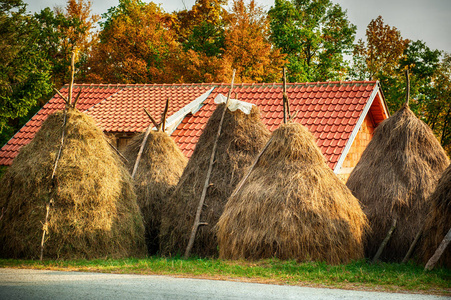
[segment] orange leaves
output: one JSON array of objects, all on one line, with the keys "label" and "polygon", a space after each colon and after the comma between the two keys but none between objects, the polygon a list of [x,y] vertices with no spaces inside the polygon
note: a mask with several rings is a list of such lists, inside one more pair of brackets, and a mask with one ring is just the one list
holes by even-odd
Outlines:
[{"label": "orange leaves", "polygon": [[409,39],[403,39],[396,27],[390,27],[389,25],[385,25],[381,16],[378,16],[378,18],[371,21],[366,30],[367,43],[366,47],[361,40],[358,49],[359,53],[365,57],[369,73],[372,78],[378,73],[392,74],[398,65],[400,60],[403,56],[405,50],[409,43]]},{"label": "orange leaves", "polygon": [[105,82],[138,83],[162,83],[177,80],[173,69],[176,57],[180,51],[174,32],[166,26],[170,21],[170,16],[164,13],[159,6],[151,2],[147,4],[140,1],[134,0],[130,1],[122,1],[110,14],[100,35],[100,41],[93,50],[91,59],[92,71]]},{"label": "orange leaves", "polygon": [[91,9],[92,3],[88,0],[68,0],[64,15],[68,20],[72,20],[70,26],[60,26],[60,29],[65,37],[62,43],[64,49],[69,49],[69,53],[73,51],[77,52],[81,51],[86,52],[95,40],[96,34],[92,32],[96,24],[100,19],[100,15],[91,15]]},{"label": "orange leaves", "polygon": [[269,23],[261,7],[257,6],[254,0],[251,0],[247,7],[244,0],[234,0],[232,10],[228,17],[229,27],[226,31],[224,59],[231,61],[232,68],[237,69],[235,82],[250,82],[279,81],[280,71],[284,63],[283,57],[278,50],[274,50],[269,41]]},{"label": "orange leaves", "polygon": [[88,79],[113,83],[163,83],[186,82],[218,82],[229,81],[233,70],[237,68],[237,82],[250,82],[279,81],[280,73],[284,60],[279,51],[274,49],[269,41],[269,25],[265,12],[252,1],[248,4],[241,0],[234,0],[231,12],[226,12],[222,6],[227,0],[197,0],[192,9],[179,12],[175,14],[166,14],[154,2],[147,3],[137,0],[121,0],[118,6],[111,10],[100,34],[100,41],[92,50],[89,62],[91,74],[86,75]]}]

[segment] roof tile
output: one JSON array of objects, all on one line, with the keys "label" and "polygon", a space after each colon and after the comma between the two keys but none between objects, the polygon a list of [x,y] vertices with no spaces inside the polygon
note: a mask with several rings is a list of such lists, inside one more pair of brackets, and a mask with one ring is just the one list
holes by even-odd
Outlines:
[{"label": "roof tile", "polygon": [[[150,123],[143,109],[148,109],[155,119],[159,121],[167,97],[171,100],[168,117],[213,87],[215,88],[198,111],[185,117],[173,134],[174,139],[186,156],[190,157],[206,123],[216,107],[212,100],[220,93],[227,95],[230,85],[224,84],[174,84],[168,85],[144,84],[142,85],[75,85],[74,94],[81,86],[82,92],[77,107],[92,116],[105,131],[116,132],[125,131],[130,132],[143,131]],[[297,111],[298,113],[294,121],[305,125],[315,136],[318,144],[330,167],[334,168],[362,111],[377,83],[373,81],[361,82],[299,83],[287,84],[287,92],[292,112]],[[231,97],[236,93],[239,99],[255,104],[260,108],[262,121],[273,132],[283,120],[282,103],[282,84],[236,84]],[[0,164],[10,165],[18,150],[12,152],[7,150],[14,145],[18,148],[30,141],[48,115],[57,109],[64,109],[63,100],[56,95],[21,129],[0,151]],[[60,90],[63,95],[67,95],[67,86]]]}]

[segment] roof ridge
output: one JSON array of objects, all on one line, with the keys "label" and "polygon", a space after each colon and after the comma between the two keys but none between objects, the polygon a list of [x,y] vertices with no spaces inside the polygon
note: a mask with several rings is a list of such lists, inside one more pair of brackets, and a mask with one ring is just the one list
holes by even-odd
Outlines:
[{"label": "roof ridge", "polygon": [[[193,87],[198,86],[221,87],[231,86],[231,83],[225,82],[194,82],[190,83],[74,83],[74,88],[80,87],[105,88],[121,88],[152,87],[158,87],[162,88],[167,87]],[[332,85],[337,86],[353,86],[378,84],[378,80],[353,80],[349,81],[337,80],[332,81],[300,82],[287,82],[287,86],[328,86]],[[241,82],[233,84],[236,87],[277,87],[282,85],[282,82]],[[68,88],[69,84],[65,84],[60,89]]]}]

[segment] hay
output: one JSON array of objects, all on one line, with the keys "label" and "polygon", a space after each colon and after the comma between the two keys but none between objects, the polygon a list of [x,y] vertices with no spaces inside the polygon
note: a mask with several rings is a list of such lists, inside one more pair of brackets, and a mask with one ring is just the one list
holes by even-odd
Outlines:
[{"label": "hay", "polygon": [[294,259],[298,261],[324,261],[333,264],[346,262],[363,257],[362,238],[367,222],[357,200],[326,164],[324,159],[310,132],[303,125],[294,123],[280,126],[273,134],[271,142],[240,191],[230,198],[218,223],[218,239],[221,259],[260,259],[276,257],[280,259]]},{"label": "hay", "polygon": [[[137,201],[143,216],[146,232],[146,242],[149,254],[153,255],[157,253],[159,249],[159,234],[161,219],[161,212],[163,204],[172,193],[187,163],[187,159],[183,154],[170,136],[163,132],[157,132],[153,131],[149,135],[141,157],[137,171],[134,178],[135,191],[137,195]],[[143,132],[132,139],[125,150],[124,154],[128,161],[127,166],[131,174],[134,167],[135,162],[145,134]]]},{"label": "hay", "polygon": [[[261,121],[258,108],[254,107],[248,116],[238,110],[234,112],[227,110],[224,119],[222,131],[218,143],[215,162],[213,166],[204,206],[201,216],[201,221],[209,224],[199,227],[191,254],[201,256],[218,256],[217,245],[214,227],[223,211],[227,199],[244,174],[245,168],[250,165],[262,146],[266,143],[270,133]],[[216,136],[224,104],[219,104],[210,118],[183,173],[177,186],[166,207],[162,216],[161,239],[161,250],[164,255],[175,255],[183,253],[186,249],[205,180],[211,153]]]},{"label": "hay", "polygon": [[[431,205],[431,209],[426,220],[423,235],[421,251],[421,260],[426,264],[428,260],[432,257],[434,253],[451,227],[451,164],[445,171],[439,181],[435,190],[432,194],[429,199]],[[437,264],[451,268],[451,248],[449,245]]]},{"label": "hay", "polygon": [[449,164],[448,158],[430,128],[413,114],[408,107],[404,106],[392,116],[380,124],[376,129],[373,137],[347,181],[347,185],[353,193],[360,201],[369,220],[373,232],[366,237],[365,246],[366,257],[372,258],[386,235],[394,218],[397,218],[397,226],[389,242],[386,246],[380,258],[386,261],[401,261],[424,222],[426,213],[430,209],[427,199],[435,187],[440,175]]},{"label": "hay", "polygon": [[44,258],[59,259],[100,258],[109,257],[116,258],[145,255],[144,228],[131,181],[127,171],[108,144],[101,130],[97,128],[93,119],[77,110],[70,109],[67,113],[66,138],[53,183],[51,177],[55,159],[59,149],[63,119],[63,112],[57,112],[49,116],[31,143],[23,147],[0,183],[0,207],[5,209],[3,217],[0,221],[0,256],[11,258],[39,258],[42,230],[42,223],[45,218],[46,205],[52,197],[55,204],[50,208],[49,223],[49,233],[46,237]]}]

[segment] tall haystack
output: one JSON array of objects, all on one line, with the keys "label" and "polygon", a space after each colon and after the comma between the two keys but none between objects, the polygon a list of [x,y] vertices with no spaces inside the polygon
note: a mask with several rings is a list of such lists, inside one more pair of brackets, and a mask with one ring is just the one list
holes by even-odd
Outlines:
[{"label": "tall haystack", "polygon": [[144,228],[130,177],[125,167],[111,148],[101,130],[97,128],[92,118],[74,109],[68,109],[67,115],[64,146],[57,166],[54,180],[51,179],[54,166],[60,147],[63,126],[64,112],[57,112],[49,116],[31,143],[23,147],[0,183],[0,207],[3,211],[3,216],[0,221],[0,256],[11,258],[36,258],[40,256],[41,240],[46,212],[46,204],[53,200],[49,210],[48,229],[44,246],[44,258],[59,259],[98,258],[111,257],[116,258],[145,255]]},{"label": "tall haystack", "polygon": [[[434,253],[451,227],[451,164],[445,171],[439,181],[435,190],[429,198],[431,209],[428,215],[425,223],[425,227],[422,240],[421,254],[423,262],[427,263],[430,258],[434,255]],[[437,263],[451,269],[451,248],[449,245]]]},{"label": "tall haystack", "polygon": [[353,193],[360,201],[369,220],[372,231],[366,238],[365,245],[366,257],[373,258],[396,218],[397,224],[393,233],[380,258],[387,261],[401,261],[406,254],[417,233],[421,229],[430,206],[427,199],[434,189],[440,176],[448,165],[449,161],[445,152],[429,127],[415,116],[408,106],[404,105],[400,110],[379,125],[376,129],[373,137],[347,181],[347,185]]},{"label": "tall haystack", "polygon": [[[199,227],[191,253],[200,256],[217,256],[217,242],[214,228],[223,210],[227,200],[237,183],[241,180],[246,168],[250,165],[262,146],[266,143],[269,136],[269,131],[261,121],[258,108],[254,106],[248,116],[239,110],[232,112],[228,109],[225,114],[222,132],[219,138],[215,159],[210,178],[210,186],[208,187],[200,221],[207,224]],[[160,238],[161,244],[161,250],[164,255],[175,255],[184,253],[188,243],[205,180],[212,150],[217,134],[218,127],[225,104],[219,104],[210,118],[182,175],[178,184],[168,202],[162,215],[161,234]]]},{"label": "tall haystack", "polygon": [[270,142],[241,188],[230,197],[217,226],[220,257],[227,259],[261,259],[275,257],[282,259],[295,259],[299,261],[325,261],[331,264],[343,263],[364,257],[362,239],[368,223],[357,200],[326,164],[324,159],[311,133],[303,125],[296,123],[281,125],[273,134]]},{"label": "tall haystack", "polygon": [[[157,253],[159,249],[159,236],[162,206],[173,191],[180,178],[187,163],[187,159],[170,136],[164,132],[158,131],[152,131],[149,135],[143,150],[141,158],[134,179],[135,191],[137,195],[137,201],[142,213],[144,221],[146,234],[146,242],[149,254],[153,255]],[[142,133],[133,138],[125,150],[124,154],[128,161],[127,166],[131,174],[141,146],[144,139],[145,133]]]}]

